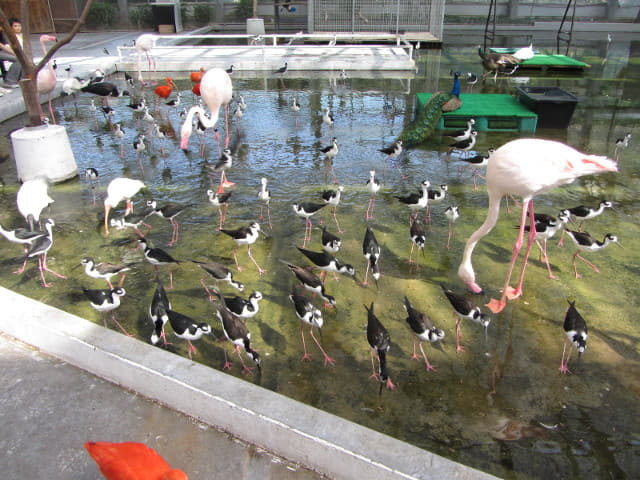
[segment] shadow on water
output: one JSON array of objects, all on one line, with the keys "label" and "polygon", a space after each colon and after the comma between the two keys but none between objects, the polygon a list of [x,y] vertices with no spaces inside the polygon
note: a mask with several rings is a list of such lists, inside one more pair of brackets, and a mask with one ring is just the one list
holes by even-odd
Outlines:
[{"label": "shadow on water", "polygon": [[[234,163],[227,176],[235,183],[224,228],[245,226],[258,218],[260,178],[267,177],[273,230],[262,220],[265,232],[251,248],[253,257],[268,273],[260,277],[243,246],[236,251],[242,272],[235,271],[232,239],[217,231],[218,213],[204,194],[211,185],[207,166],[219,160],[213,132],[205,133],[205,157],[199,155],[199,139],[195,133],[185,154],[177,144],[181,123],[177,111],[162,105],[156,115],[175,132],[160,154],[158,141],[143,156],[144,176],[131,145],[136,136],[149,130],[125,105],[127,100],[115,100],[115,120],[125,128],[125,157],[119,158],[119,143],[101,117],[95,121],[88,109],[89,97],[80,97],[78,116],[71,105],[56,104],[57,115],[64,120],[80,172],[91,165],[100,171],[102,192],[113,177],[126,176],[144,179],[149,189],[134,199],[136,211],[142,211],[147,200],[193,204],[177,217],[181,239],[170,248],[171,226],[167,220],[151,216],[149,240],[183,262],[172,268],[175,288],[167,292],[175,310],[212,325],[213,335],[197,340],[194,360],[221,370],[226,352],[233,364],[230,374],[445,456],[506,478],[632,478],[638,470],[639,438],[640,352],[636,317],[638,252],[633,240],[639,235],[640,141],[621,152],[620,173],[581,180],[536,199],[536,210],[549,213],[580,204],[594,205],[606,197],[617,207],[584,225],[597,237],[613,231],[626,248],[611,247],[585,256],[599,265],[600,275],[580,264],[584,278],[576,281],[572,266],[573,244],[549,241],[550,266],[561,280],[551,281],[533,246],[522,298],[510,303],[501,315],[493,315],[486,340],[481,325],[462,322],[464,353],[455,352],[455,319],[439,284],[465,292],[456,274],[466,239],[484,220],[488,203],[483,179],[474,191],[470,169],[460,170],[457,157],[444,158],[451,140],[439,131],[425,144],[404,154],[398,162],[408,178],[404,181],[378,150],[391,144],[411,117],[415,92],[451,89],[451,68],[478,72],[479,63],[474,47],[422,54],[419,75],[411,80],[349,77],[345,84],[332,85],[327,78],[287,78],[284,89],[276,79],[246,79],[234,74],[234,91],[244,96],[248,108],[238,124],[229,125]],[[155,270],[143,258],[133,233],[114,230],[108,238],[102,233],[103,207],[92,205],[92,191],[83,177],[51,187],[55,202],[46,214],[57,221],[48,263],[69,277],[67,281],[48,277],[53,287],[42,289],[36,263],[31,259],[23,276],[11,274],[21,265],[21,247],[5,243],[0,254],[0,282],[6,287],[101,324],[101,314],[90,308],[81,288],[105,288],[107,283],[86,277],[78,264],[83,255],[110,262],[136,262],[124,284],[129,295],[115,313],[121,324],[148,343],[152,328],[146,313],[155,288]],[[383,188],[376,198],[372,227],[381,246],[379,287],[362,285],[345,276],[327,276],[326,290],[337,299],[338,309],[322,309],[324,324],[318,339],[337,365],[326,368],[306,324],[303,329],[311,360],[304,362],[300,323],[287,296],[298,282],[281,260],[307,268],[312,264],[294,248],[303,244],[304,220],[293,215],[292,202],[321,202],[320,191],[334,186],[320,149],[337,136],[340,150],[333,165],[337,179],[346,188],[336,214],[344,231],[339,259],[354,265],[361,283],[367,263],[361,252],[369,194],[364,185],[371,169],[380,177],[387,161]],[[628,132],[640,139],[638,94],[640,83],[633,58],[611,78],[597,60],[585,75],[539,73],[475,85],[474,92],[513,93],[516,83],[560,86],[581,97],[568,129],[537,131],[537,137],[559,139],[589,152],[614,155],[614,139]],[[263,359],[263,374],[243,374],[229,341],[221,342],[221,325],[199,279],[214,284],[190,259],[224,262],[246,286],[243,297],[258,289],[264,296],[257,316],[247,321],[252,343]],[[503,207],[497,227],[475,248],[474,267],[487,294],[466,296],[481,305],[500,293],[520,214],[516,208],[509,215]],[[393,197],[416,189],[425,177],[434,185],[449,184],[448,199],[433,208],[424,254],[418,253],[419,269],[407,263],[410,250],[408,209]],[[364,305],[374,302],[376,314],[392,336],[388,369],[397,389],[378,394],[379,384],[372,379]],[[442,345],[422,345],[437,372],[426,372],[423,360],[412,362],[413,340],[402,304],[405,295],[447,333]],[[569,365],[574,374],[565,377],[557,373],[564,339],[562,326],[568,298],[573,300],[589,325],[588,348],[578,364],[575,351]],[[23,220],[15,208],[15,169],[6,161],[1,172],[6,185],[0,195],[0,221],[3,226],[20,226]],[[483,153],[520,135],[516,132],[479,132],[476,150]],[[442,212],[450,204],[460,205],[461,217],[454,225],[450,251],[446,247],[449,225]],[[311,219],[337,232],[331,206]],[[169,352],[186,356],[185,341],[174,337],[168,327]],[[322,112],[329,105],[337,118],[331,132],[322,122]],[[178,77],[185,105],[194,102],[187,79]],[[307,249],[320,251],[320,229],[314,228]],[[301,104],[298,127],[289,106],[295,96]],[[240,294],[222,281],[218,286],[226,296]],[[167,267],[161,266],[160,276],[168,287]],[[152,90],[138,93],[153,103]]]}]

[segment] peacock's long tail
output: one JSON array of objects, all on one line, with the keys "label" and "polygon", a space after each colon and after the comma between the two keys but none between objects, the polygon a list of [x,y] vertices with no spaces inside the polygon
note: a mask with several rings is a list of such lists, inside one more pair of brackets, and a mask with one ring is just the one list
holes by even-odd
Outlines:
[{"label": "peacock's long tail", "polygon": [[399,138],[405,147],[409,147],[417,145],[430,137],[433,133],[443,112],[443,106],[453,99],[456,96],[450,92],[438,92],[433,95],[422,110],[418,113],[412,122],[404,129]]}]

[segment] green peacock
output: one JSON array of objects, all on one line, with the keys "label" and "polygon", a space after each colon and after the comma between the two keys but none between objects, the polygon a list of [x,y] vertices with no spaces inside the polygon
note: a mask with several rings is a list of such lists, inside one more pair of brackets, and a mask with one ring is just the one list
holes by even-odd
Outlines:
[{"label": "green peacock", "polygon": [[435,130],[442,113],[456,110],[463,105],[459,97],[460,91],[459,72],[455,72],[454,76],[453,89],[449,92],[438,92],[433,95],[421,111],[417,113],[416,117],[403,131],[398,139],[402,140],[405,147],[409,147],[417,145],[421,143],[432,135]]}]

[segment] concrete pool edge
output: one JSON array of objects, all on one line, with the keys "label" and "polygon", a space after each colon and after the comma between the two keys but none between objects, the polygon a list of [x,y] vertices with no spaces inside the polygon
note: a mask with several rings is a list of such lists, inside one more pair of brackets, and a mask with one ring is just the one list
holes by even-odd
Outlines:
[{"label": "concrete pool edge", "polygon": [[496,477],[457,463],[304,404],[137,340],[0,287],[0,301],[4,308],[4,314],[0,320],[0,330],[57,358],[215,427],[221,428],[235,437],[263,448],[277,455],[333,478],[419,479],[436,478],[477,479]]}]

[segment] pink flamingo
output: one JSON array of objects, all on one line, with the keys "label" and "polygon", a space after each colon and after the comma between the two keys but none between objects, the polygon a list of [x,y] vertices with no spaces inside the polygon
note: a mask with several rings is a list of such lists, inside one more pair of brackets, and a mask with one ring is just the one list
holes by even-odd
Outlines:
[{"label": "pink flamingo", "polygon": [[[49,61],[45,67],[38,71],[37,76],[37,89],[39,94],[46,94],[48,98],[49,109],[52,121],[55,125],[55,118],[52,107],[51,100],[51,92],[55,89],[56,83],[56,75],[51,61]],[[40,36],[40,41],[44,54],[47,54],[46,42],[57,41],[55,36],[45,34]],[[44,118],[44,114],[40,106],[41,113],[41,117]]]},{"label": "pink flamingo", "polygon": [[151,63],[153,63],[154,83],[157,84],[157,78],[156,61],[154,56],[150,54],[151,49],[154,48],[157,40],[157,36],[152,34],[144,34],[135,39],[135,45],[137,53],[137,57],[138,79],[144,87],[145,83],[142,76],[141,69],[142,54],[144,53],[147,57],[149,68],[149,83],[151,83]]},{"label": "pink flamingo", "polygon": [[[181,149],[186,150],[192,131],[193,116],[197,115],[202,125],[206,128],[214,128],[218,120],[220,106],[224,104],[225,112],[226,135],[225,148],[228,148],[229,140],[228,115],[228,105],[232,98],[233,91],[230,77],[222,68],[215,68],[206,72],[203,76],[200,85],[201,97],[212,112],[209,118],[204,109],[199,106],[194,106],[189,110],[181,131]],[[218,145],[220,149],[220,144],[217,130],[215,134]]]},{"label": "pink flamingo", "polygon": [[[587,155],[559,142],[540,139],[517,139],[502,146],[492,155],[488,163],[486,176],[489,195],[489,209],[487,217],[479,229],[468,239],[458,271],[458,275],[474,293],[482,293],[482,288],[476,283],[471,257],[477,242],[491,231],[497,222],[502,197],[509,194],[517,195],[523,197],[523,207],[519,232],[514,248],[501,299],[492,299],[487,306],[496,314],[505,307],[507,298],[512,299],[522,296],[522,287],[528,256],[536,234],[534,214],[532,199],[535,195],[548,191],[558,186],[570,183],[582,176],[592,174],[618,170],[616,162],[604,156]],[[514,265],[523,242],[527,212],[529,212],[530,226],[527,245],[517,288],[513,289],[509,284]]]}]

